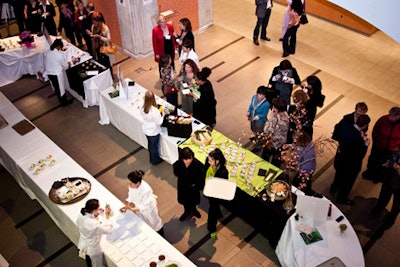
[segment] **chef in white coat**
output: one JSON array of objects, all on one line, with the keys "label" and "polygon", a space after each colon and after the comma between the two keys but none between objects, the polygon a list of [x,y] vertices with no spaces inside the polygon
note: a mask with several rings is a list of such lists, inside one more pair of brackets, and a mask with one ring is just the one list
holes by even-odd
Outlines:
[{"label": "chef in white coat", "polygon": [[62,54],[63,43],[61,39],[56,39],[50,47],[50,50],[45,53],[45,73],[51,82],[51,84],[58,98],[59,103],[63,106],[67,105],[72,103],[73,99],[67,99],[65,86],[67,82],[64,77],[63,71],[71,67],[71,62],[67,61],[64,57],[63,52]]},{"label": "chef in white coat", "polygon": [[[113,226],[112,222],[109,220],[111,212],[110,206],[106,206],[105,212],[100,207],[99,201],[96,199],[91,199],[86,202],[85,207],[81,209],[81,213],[77,220],[77,224],[80,234],[78,246],[79,252],[79,256],[86,260],[87,266],[98,267],[103,267],[103,251],[100,245],[100,241],[103,234],[108,234],[112,232]],[[100,221],[98,216],[104,212],[105,214],[105,220]]]},{"label": "chef in white coat", "polygon": [[162,236],[164,236],[163,224],[158,212],[157,201],[152,189],[148,183],[142,179],[144,172],[140,170],[136,170],[129,173],[128,177],[129,183],[129,187],[128,198],[126,199],[125,206],[119,210],[123,212],[129,210],[136,213],[141,219]]}]

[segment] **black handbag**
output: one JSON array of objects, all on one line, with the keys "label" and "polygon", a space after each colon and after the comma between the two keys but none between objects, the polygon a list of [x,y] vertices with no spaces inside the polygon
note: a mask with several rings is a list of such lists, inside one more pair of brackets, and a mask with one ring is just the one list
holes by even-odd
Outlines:
[{"label": "black handbag", "polygon": [[304,24],[303,25],[308,23],[308,19],[306,13],[303,13],[300,18],[300,24]]}]

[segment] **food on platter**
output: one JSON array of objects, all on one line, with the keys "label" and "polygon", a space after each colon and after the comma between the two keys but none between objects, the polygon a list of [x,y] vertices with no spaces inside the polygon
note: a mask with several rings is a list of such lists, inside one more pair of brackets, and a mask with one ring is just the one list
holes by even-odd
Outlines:
[{"label": "food on platter", "polygon": [[201,145],[209,145],[212,141],[212,133],[207,129],[200,129],[198,130],[197,130],[192,133],[192,138],[193,142],[200,146]]},{"label": "food on platter", "polygon": [[191,124],[193,120],[191,117],[175,116],[172,115],[168,116],[168,121],[173,124]]},{"label": "food on platter", "polygon": [[58,204],[66,204],[78,198],[83,198],[90,190],[91,185],[89,181],[83,178],[64,178],[59,181],[55,181],[53,184],[49,195],[54,197],[53,201]]},{"label": "food on platter", "polygon": [[282,181],[278,180],[280,181],[275,181],[270,184],[269,185],[267,188],[267,193],[270,197],[275,199],[276,200],[282,200],[287,198],[289,190],[289,186],[286,182]]}]

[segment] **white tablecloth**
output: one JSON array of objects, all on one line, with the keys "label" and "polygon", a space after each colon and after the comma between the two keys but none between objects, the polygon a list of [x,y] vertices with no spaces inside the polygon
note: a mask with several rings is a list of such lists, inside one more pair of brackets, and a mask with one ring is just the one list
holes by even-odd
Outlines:
[{"label": "white tablecloth", "polygon": [[[333,257],[338,257],[348,267],[361,267],[365,266],[364,257],[359,240],[354,230],[349,221],[345,218],[339,223],[334,220],[341,215],[344,216],[336,206],[332,205],[332,214],[331,218],[325,222],[318,222],[315,226],[322,236],[323,240],[307,245],[305,243],[296,228],[297,225],[303,222],[301,218],[296,222],[294,213],[287,222],[280,239],[275,252],[280,262],[283,267],[303,267],[316,266],[328,260]],[[343,223],[348,227],[344,233],[340,233],[339,225]]]},{"label": "white tablecloth", "polygon": [[38,71],[43,71],[44,62],[43,55],[46,49],[44,39],[35,36],[35,42],[36,46],[32,48],[21,47],[17,42],[20,41],[19,36],[9,37],[10,38],[1,39],[1,43],[3,47],[7,47],[5,51],[0,52],[0,87],[5,85],[16,81],[23,75],[27,74],[36,75]]},{"label": "white tablecloth", "polygon": [[[11,173],[18,183],[32,199],[36,199],[66,236],[76,245],[80,235],[76,223],[80,211],[88,199],[94,198],[99,199],[103,208],[107,202],[114,211],[115,228],[111,234],[102,238],[102,243],[109,266],[133,266],[137,263],[143,263],[136,266],[148,266],[149,262],[157,259],[158,255],[162,254],[180,263],[184,266],[195,266],[175,248],[132,213],[122,214],[117,210],[124,204],[111,193],[37,128],[22,136],[15,131],[12,126],[25,118],[5,96],[0,93],[0,113],[10,125],[0,130],[0,163]],[[50,200],[48,194],[54,182],[65,177],[81,177],[91,181],[91,191],[84,199],[76,203],[68,205],[57,205]],[[36,163],[41,159],[46,159],[47,155],[51,155],[56,162],[54,166],[48,166],[39,174],[34,174],[34,171],[30,169],[30,165]]]},{"label": "white tablecloth", "polygon": [[[26,74],[35,75],[39,72],[45,73],[44,64],[44,55],[49,46],[44,36],[38,37],[34,35],[35,40],[34,45],[32,48],[21,47],[17,42],[21,40],[17,36],[6,38],[1,40],[2,47],[8,47],[4,52],[0,52],[0,87],[16,81],[24,75]],[[64,81],[66,90],[83,104],[86,109],[89,106],[99,105],[99,92],[103,89],[110,87],[113,82],[109,71],[105,71],[84,81],[83,85],[85,94],[85,100],[73,90],[70,88],[65,71],[64,74]],[[81,58],[81,63],[92,58],[87,52],[85,52],[64,40],[64,48],[66,49],[63,53],[66,60],[72,62],[72,56]],[[53,40],[57,37],[51,36],[51,39]]]},{"label": "white tablecloth", "polygon": [[[143,98],[147,90],[135,82],[135,86],[128,87],[128,98],[130,99],[120,97],[112,98],[108,94],[114,90],[113,86],[103,91],[100,94],[99,112],[100,118],[100,124],[109,124],[110,122],[120,131],[139,144],[147,149],[147,139],[141,129],[141,125],[143,120],[140,114],[140,109],[143,105]],[[161,158],[171,164],[178,160],[178,145],[185,140],[185,138],[173,137],[168,135],[166,128],[162,127],[162,131],[160,139],[160,150]],[[205,127],[203,123],[196,124],[193,121],[192,126],[193,131]],[[157,104],[168,105],[167,102],[160,98],[156,97]],[[181,111],[178,111],[178,114],[188,115]]]}]

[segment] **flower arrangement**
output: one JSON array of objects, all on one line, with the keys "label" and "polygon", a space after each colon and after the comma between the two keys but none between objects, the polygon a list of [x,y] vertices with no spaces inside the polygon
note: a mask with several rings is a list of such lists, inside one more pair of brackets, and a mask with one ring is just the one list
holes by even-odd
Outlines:
[{"label": "flower arrangement", "polygon": [[21,41],[21,43],[32,42],[34,41],[34,39],[30,32],[31,31],[23,31],[19,36],[19,37]]},{"label": "flower arrangement", "polygon": [[304,149],[314,149],[315,153],[315,158],[310,158],[303,161],[299,163],[299,155],[300,149],[296,145],[290,144],[285,144],[282,148],[281,155],[281,159],[284,163],[284,171],[288,176],[290,184],[297,175],[300,181],[298,186],[300,190],[305,189],[312,176],[316,169],[312,169],[308,171],[299,168],[308,161],[315,160],[316,157],[325,155],[328,151],[332,151],[336,150],[337,146],[337,142],[332,139],[321,136],[316,139],[308,146]]},{"label": "flower arrangement", "polygon": [[19,36],[19,37],[21,41],[18,43],[23,44],[24,44],[28,47],[31,47],[31,45],[34,41],[34,37],[31,35],[30,31],[23,31]]}]

